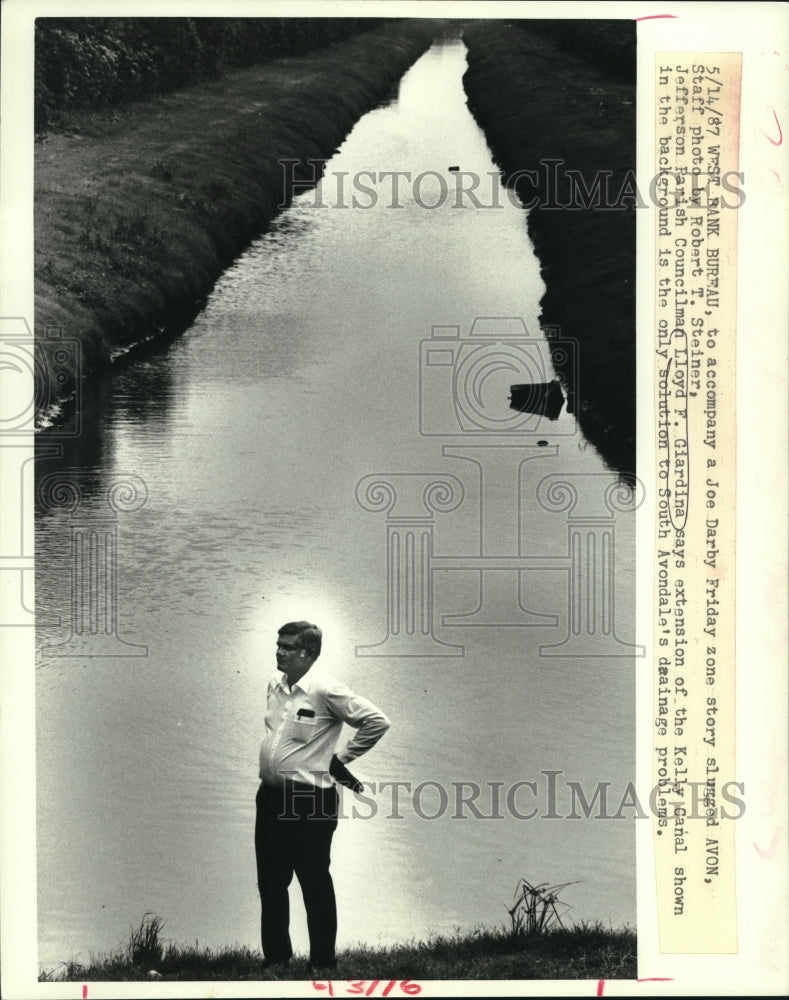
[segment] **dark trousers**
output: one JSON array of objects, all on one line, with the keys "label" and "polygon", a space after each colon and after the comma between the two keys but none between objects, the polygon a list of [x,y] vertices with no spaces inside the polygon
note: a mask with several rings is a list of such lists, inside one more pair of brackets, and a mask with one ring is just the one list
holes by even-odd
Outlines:
[{"label": "dark trousers", "polygon": [[261,937],[264,957],[271,963],[287,962],[292,954],[289,926],[289,886],[295,873],[300,884],[306,912],[310,943],[310,960],[315,966],[334,963],[337,924],[335,894],[329,869],[331,840],[337,827],[338,795],[336,788],[321,789],[288,781],[283,787],[273,788],[261,784],[256,797],[255,845],[258,881],[261,903]]}]

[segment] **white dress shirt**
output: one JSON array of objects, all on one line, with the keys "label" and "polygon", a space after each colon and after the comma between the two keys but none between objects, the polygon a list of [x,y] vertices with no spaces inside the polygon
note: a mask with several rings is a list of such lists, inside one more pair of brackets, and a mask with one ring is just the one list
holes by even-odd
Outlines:
[{"label": "white dress shirt", "polygon": [[272,677],[268,684],[265,735],[260,748],[260,779],[268,785],[280,785],[283,778],[324,788],[332,787],[333,782],[328,772],[331,756],[335,753],[343,722],[358,730],[344,748],[336,754],[342,763],[347,764],[372,748],[390,727],[390,720],[371,701],[352,692],[346,685],[313,666],[291,688],[283,673]]}]

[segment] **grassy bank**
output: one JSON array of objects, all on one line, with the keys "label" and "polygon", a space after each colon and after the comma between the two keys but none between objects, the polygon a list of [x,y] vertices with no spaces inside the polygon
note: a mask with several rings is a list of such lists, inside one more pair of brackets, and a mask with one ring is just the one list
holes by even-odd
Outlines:
[{"label": "grassy bank", "polygon": [[285,199],[282,159],[329,158],[359,118],[382,101],[406,69],[429,46],[436,26],[428,22],[409,21],[389,24],[306,55],[276,60],[144,103],[70,117],[68,130],[44,136],[37,142],[35,176],[35,329],[50,392],[41,394],[48,403],[73,391],[75,370],[51,362],[55,348],[45,334],[52,326],[81,344],[82,372],[95,370],[135,344],[183,329],[196,314],[219,274],[269,223]]},{"label": "grassy bank", "polygon": [[36,19],[35,66],[35,118],[37,130],[56,128],[71,110],[110,107],[163,94],[210,79],[218,79],[229,71],[287,55],[299,55],[374,27],[377,22],[362,18],[298,18],[267,17],[245,18],[185,17],[45,17]]},{"label": "grassy bank", "polygon": [[[627,21],[604,25],[605,51],[630,53],[607,69],[586,24],[587,45],[597,63],[577,56],[580,35],[554,37],[528,27],[528,22],[487,21],[471,25],[464,31],[469,67],[464,80],[469,106],[484,131],[495,158],[508,179],[519,171],[536,171],[532,176],[522,174],[515,187],[524,204],[535,201],[527,222],[547,289],[541,305],[543,325],[559,325],[562,336],[577,339],[579,347],[576,371],[567,365],[564,372],[577,389],[575,407],[582,430],[610,467],[626,474],[635,470],[635,199],[628,196],[628,172],[635,169],[635,83],[632,71],[636,27]],[[597,180],[605,186],[595,195]]]},{"label": "grassy bank", "polygon": [[[401,980],[580,979],[636,979],[636,936],[634,930],[607,930],[599,926],[582,926],[532,934],[486,930],[383,948],[358,947],[339,952],[337,968],[330,973],[332,980]],[[312,980],[329,974],[313,970],[306,958],[296,956],[287,968],[266,969],[261,954],[242,947],[215,950],[158,943],[146,953],[131,945],[112,954],[93,958],[86,964],[72,961],[57,969],[42,972],[43,981],[131,981],[148,979],[153,970],[162,981],[214,980],[231,981]]]}]

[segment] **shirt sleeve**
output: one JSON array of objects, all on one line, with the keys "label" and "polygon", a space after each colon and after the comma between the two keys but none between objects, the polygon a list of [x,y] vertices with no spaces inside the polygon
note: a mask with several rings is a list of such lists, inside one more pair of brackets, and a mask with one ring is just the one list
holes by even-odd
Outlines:
[{"label": "shirt sleeve", "polygon": [[389,718],[369,700],[356,694],[342,684],[336,684],[326,694],[326,702],[330,712],[357,731],[353,737],[343,749],[336,754],[341,763],[346,764],[367,752],[378,742],[391,726]]}]

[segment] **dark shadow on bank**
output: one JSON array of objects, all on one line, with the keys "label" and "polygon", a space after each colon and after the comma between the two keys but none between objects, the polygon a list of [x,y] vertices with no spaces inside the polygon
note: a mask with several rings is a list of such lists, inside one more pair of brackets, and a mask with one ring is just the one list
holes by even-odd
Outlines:
[{"label": "dark shadow on bank", "polygon": [[[541,325],[557,327],[561,336],[578,342],[577,369],[579,392],[573,408],[581,431],[611,469],[630,481],[635,473],[635,277],[636,195],[632,188],[636,155],[635,92],[636,25],[629,21],[536,21],[515,19],[472,23],[463,34],[469,59],[464,81],[469,107],[483,130],[496,162],[528,211],[527,224],[547,289],[541,302]],[[569,361],[554,365],[563,382],[573,377]]]}]

